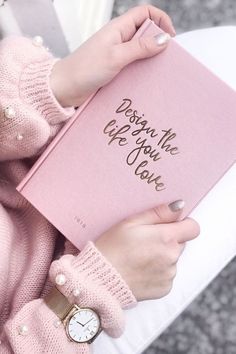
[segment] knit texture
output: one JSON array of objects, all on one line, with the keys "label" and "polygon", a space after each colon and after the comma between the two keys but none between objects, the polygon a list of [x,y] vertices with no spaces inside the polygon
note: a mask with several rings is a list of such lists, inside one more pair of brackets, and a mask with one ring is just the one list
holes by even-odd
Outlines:
[{"label": "knit texture", "polygon": [[[42,46],[35,45],[32,39],[14,36],[2,40],[0,44],[0,173],[0,228],[1,246],[0,269],[0,354],[51,353],[89,353],[92,347],[87,344],[77,344],[68,340],[63,325],[56,328],[53,323],[58,317],[48,308],[43,299],[54,285],[56,274],[63,273],[66,277],[66,283],[60,289],[68,298],[71,303],[77,302],[80,306],[90,306],[98,311],[103,328],[109,335],[116,337],[124,331],[124,320],[122,308],[126,308],[136,304],[136,300],[127,285],[118,273],[90,241],[80,253],[26,200],[14,188],[24,177],[34,162],[75,111],[72,107],[62,108],[53,95],[49,82],[51,71],[57,59]],[[78,298],[73,297],[73,289],[78,287],[82,290]],[[22,325],[26,325],[28,330],[25,336],[18,332]]]},{"label": "knit texture", "polygon": [[[60,291],[68,298],[71,303],[77,303],[83,307],[89,306],[100,312],[102,319],[102,326],[110,336],[117,337],[121,335],[124,329],[124,320],[122,308],[126,308],[132,306],[136,301],[130,290],[127,287],[124,281],[114,268],[102,255],[97,249],[92,242],[88,242],[77,258],[71,255],[65,255],[58,260],[53,262],[50,269],[50,278],[53,283],[58,274],[64,274],[67,280],[65,284],[61,286],[56,285]],[[77,298],[73,296],[73,289],[80,289],[80,296]]]}]

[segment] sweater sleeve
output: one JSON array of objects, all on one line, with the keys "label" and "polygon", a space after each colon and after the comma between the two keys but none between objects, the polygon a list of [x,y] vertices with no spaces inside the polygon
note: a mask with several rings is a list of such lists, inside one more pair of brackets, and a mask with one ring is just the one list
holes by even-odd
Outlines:
[{"label": "sweater sleeve", "polygon": [[60,129],[65,121],[69,119],[75,111],[73,107],[63,108],[55,98],[51,89],[49,79],[54,64],[58,59],[54,57],[43,45],[41,38],[37,37],[33,39],[15,36],[11,36],[2,40],[0,44],[0,71],[1,75],[0,88],[1,95],[0,100],[0,161],[20,159],[40,154],[42,151],[50,142]]},{"label": "sweater sleeve", "polygon": [[[10,163],[9,167],[10,171],[21,159],[33,157],[41,153],[65,123],[74,113],[74,107],[62,108],[51,91],[49,81],[52,68],[56,60],[46,49],[42,44],[40,38],[34,39],[12,36],[0,41],[0,71],[1,75],[0,86],[0,161],[2,165]],[[49,271],[50,279],[47,286],[49,288],[56,283],[56,277],[61,273],[66,279],[65,284],[57,285],[60,291],[73,303],[94,308],[100,314],[102,327],[107,334],[115,337],[120,336],[124,329],[124,319],[123,308],[136,305],[136,301],[128,286],[113,267],[99,252],[92,242],[89,242],[83,250],[77,255],[65,255],[52,263]],[[3,326],[3,330],[0,336],[0,350],[1,354],[50,353],[68,354],[73,353],[86,354],[90,352],[90,346],[86,344],[79,344],[69,341],[62,324],[58,325],[58,320],[56,316],[47,306],[42,298],[36,299],[37,295],[25,300],[14,312],[8,311],[13,299],[9,298],[9,303],[3,309],[10,314]],[[33,221],[39,234],[44,233],[39,218],[35,218],[33,208],[27,207],[33,220],[29,218],[23,222],[27,212],[23,210],[11,215],[6,207],[4,215],[9,232],[17,237],[16,243],[26,247],[28,253],[27,266],[37,268],[33,256],[29,251],[35,235],[28,237],[27,226],[32,230],[30,223]],[[13,198],[14,191],[9,184],[3,191],[2,200],[7,199],[4,203],[10,209],[24,207],[22,203]],[[24,280],[20,278],[17,290],[30,277],[28,269],[24,268]],[[11,269],[15,264],[15,254],[9,254]],[[9,196],[11,192],[11,203],[15,200],[16,204],[8,206]],[[24,239],[20,239],[20,228],[24,229]],[[45,277],[48,272],[46,266]],[[44,252],[40,247],[39,252]],[[48,260],[48,265],[52,261]],[[14,219],[17,223],[13,224]]]},{"label": "sweater sleeve", "polygon": [[[65,255],[52,263],[49,274],[52,284],[56,285],[60,292],[66,296],[71,304],[76,304],[81,307],[89,307],[95,310],[100,316],[102,329],[109,335],[113,337],[118,337],[124,332],[124,314],[122,309],[133,307],[137,304],[135,297],[125,282],[109,262],[105,259],[92,242],[88,242],[84,248],[77,256],[69,255]],[[86,343],[80,344],[70,341],[67,336],[64,326],[57,317],[52,310],[48,308],[43,299],[38,299],[32,301],[27,304],[11,319],[6,323],[2,340],[2,348],[6,348],[4,353],[10,353],[21,354],[28,353],[40,354],[45,352],[49,353],[72,354],[86,354],[91,352],[91,345]],[[65,280],[58,285],[56,280],[59,276]],[[8,351],[10,347],[12,351]]]}]

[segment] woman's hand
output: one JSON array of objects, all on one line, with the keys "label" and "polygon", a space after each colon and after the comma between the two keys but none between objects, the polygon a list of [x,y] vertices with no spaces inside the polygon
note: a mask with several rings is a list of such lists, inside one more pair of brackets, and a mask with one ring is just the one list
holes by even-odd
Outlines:
[{"label": "woman's hand", "polygon": [[138,301],[150,299],[160,298],[168,294],[172,287],[173,280],[176,274],[177,262],[183,250],[186,241],[192,240],[198,236],[201,231],[197,222],[191,218],[187,218],[182,221],[177,221],[181,214],[183,205],[183,201],[177,201],[168,205],[164,204],[152,209],[128,218],[111,228],[98,239],[95,244],[98,249],[110,262],[118,271],[129,286]]},{"label": "woman's hand", "polygon": [[[166,48],[170,35],[175,36],[175,31],[171,19],[166,13],[150,5],[145,5],[133,8],[126,13],[116,18],[111,21],[84,43],[73,53],[57,62],[54,66],[51,76],[51,87],[55,96],[61,105],[65,107],[72,106],[79,106],[93,93],[103,86],[116,76],[126,65],[138,59],[147,58],[156,55]],[[136,31],[147,18],[150,18],[167,33],[156,37],[132,38]]]}]

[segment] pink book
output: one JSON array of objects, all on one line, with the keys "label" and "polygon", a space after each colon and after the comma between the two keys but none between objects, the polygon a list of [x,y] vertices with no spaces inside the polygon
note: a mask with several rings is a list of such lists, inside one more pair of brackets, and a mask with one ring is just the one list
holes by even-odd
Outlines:
[{"label": "pink book", "polygon": [[[186,204],[182,217],[186,217],[233,164],[236,160],[236,93],[222,81],[188,53],[172,38],[168,48],[158,56],[133,63],[127,67],[110,83],[101,89],[83,105],[64,127],[38,160],[16,189],[28,200],[63,234],[81,250],[88,239],[94,240],[110,227],[128,216],[165,202],[184,199]],[[158,34],[161,30],[148,19],[139,30],[138,35],[142,36]]]}]

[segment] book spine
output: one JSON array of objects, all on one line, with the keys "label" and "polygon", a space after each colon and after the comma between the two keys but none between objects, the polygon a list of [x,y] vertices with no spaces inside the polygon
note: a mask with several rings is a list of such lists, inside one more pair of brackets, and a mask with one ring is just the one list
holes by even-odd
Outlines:
[{"label": "book spine", "polygon": [[[78,119],[80,115],[84,110],[89,103],[96,95],[98,91],[97,92],[90,96],[86,102],[77,110],[75,114],[64,126],[45,150],[27,174],[16,188],[17,191],[22,192],[24,188],[29,181],[39,168],[43,162],[49,155],[53,150],[62,138],[67,131],[72,127],[74,122]],[[147,19],[135,34],[134,37],[138,37],[137,36],[141,37],[150,25],[154,22],[149,19]]]},{"label": "book spine", "polygon": [[23,191],[23,190],[25,186],[38,169],[43,162],[48,156],[56,146],[64,135],[73,125],[73,124],[78,118],[90,101],[93,99],[97,92],[96,92],[87,99],[76,112],[72,118],[67,122],[59,132],[54,139],[49,145],[38,159],[30,170],[20,183],[16,188],[16,190],[20,192]]}]

